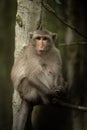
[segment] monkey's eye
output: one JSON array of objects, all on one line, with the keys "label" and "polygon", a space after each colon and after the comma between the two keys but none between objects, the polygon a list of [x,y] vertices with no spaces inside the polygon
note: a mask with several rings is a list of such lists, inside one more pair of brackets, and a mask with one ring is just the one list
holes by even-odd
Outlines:
[{"label": "monkey's eye", "polygon": [[37,39],[35,40],[41,40],[41,37],[39,36],[35,38]]},{"label": "monkey's eye", "polygon": [[48,40],[48,38],[47,37],[43,37],[43,40]]}]

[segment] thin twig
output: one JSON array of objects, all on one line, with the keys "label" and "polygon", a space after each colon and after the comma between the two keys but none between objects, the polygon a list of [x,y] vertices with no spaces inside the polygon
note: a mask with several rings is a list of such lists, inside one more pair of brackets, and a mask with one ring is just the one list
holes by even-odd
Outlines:
[{"label": "thin twig", "polygon": [[71,44],[61,43],[57,46],[73,46],[86,45],[87,47],[87,42],[80,42],[76,41],[78,42],[72,42]]},{"label": "thin twig", "polygon": [[80,32],[73,26],[72,26],[65,22],[57,15],[55,11],[51,6],[44,2],[43,3],[44,8],[53,14],[55,15],[53,16],[57,16],[56,17],[60,22],[68,27],[74,31],[82,37],[86,39],[87,39],[87,36],[86,36]]},{"label": "thin twig", "polygon": [[36,104],[39,105],[44,105],[49,106],[50,105],[55,106],[59,106],[57,107],[61,106],[71,110],[75,110],[83,112],[87,112],[87,107],[79,105],[72,104],[61,100],[62,99],[53,99],[50,103],[46,104],[42,103],[43,104]]},{"label": "thin twig", "polygon": [[55,105],[59,105],[65,107],[69,109],[76,110],[84,112],[87,112],[87,107],[81,106],[79,106],[65,102],[61,100],[57,100],[59,99],[55,100],[53,104]]},{"label": "thin twig", "polygon": [[43,107],[43,105],[47,106],[51,105],[52,106],[60,107],[61,106],[71,110],[75,110],[83,112],[87,112],[87,107],[79,105],[74,105],[76,104],[69,103],[57,98],[54,98],[51,100],[52,101],[47,104],[41,103],[40,104],[38,103],[37,105],[42,105]]}]

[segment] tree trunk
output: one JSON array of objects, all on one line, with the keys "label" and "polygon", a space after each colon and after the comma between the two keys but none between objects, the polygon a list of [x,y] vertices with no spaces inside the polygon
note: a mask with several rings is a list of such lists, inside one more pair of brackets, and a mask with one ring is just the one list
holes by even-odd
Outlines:
[{"label": "tree trunk", "polygon": [[[37,29],[40,26],[41,20],[42,7],[41,2],[43,0],[18,0],[17,3],[17,10],[16,19],[15,34],[15,46],[14,61],[14,63],[17,58],[21,53],[24,46],[28,46],[26,45],[29,44],[29,32],[30,32]],[[13,100],[13,123],[14,121],[13,127],[14,129],[14,125],[17,120],[18,114],[18,112],[20,108],[21,103],[21,99],[17,91],[15,90],[14,89]]]}]

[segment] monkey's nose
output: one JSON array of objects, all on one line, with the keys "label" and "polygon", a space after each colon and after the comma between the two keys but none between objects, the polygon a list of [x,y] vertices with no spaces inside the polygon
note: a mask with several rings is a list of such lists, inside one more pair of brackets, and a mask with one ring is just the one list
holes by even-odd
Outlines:
[{"label": "monkey's nose", "polygon": [[44,50],[44,48],[45,48],[43,43],[41,43],[39,47],[39,50]]}]

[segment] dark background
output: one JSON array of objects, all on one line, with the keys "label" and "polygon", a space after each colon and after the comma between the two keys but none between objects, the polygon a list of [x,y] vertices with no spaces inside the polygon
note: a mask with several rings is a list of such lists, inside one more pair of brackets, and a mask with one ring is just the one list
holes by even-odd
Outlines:
[{"label": "dark background", "polygon": [[12,94],[13,90],[12,85],[10,78],[10,73],[13,62],[13,58],[14,44],[14,39],[15,27],[14,29],[15,23],[16,6],[16,0],[0,0],[0,130],[11,130],[12,120],[12,108],[11,104],[12,100]]}]

